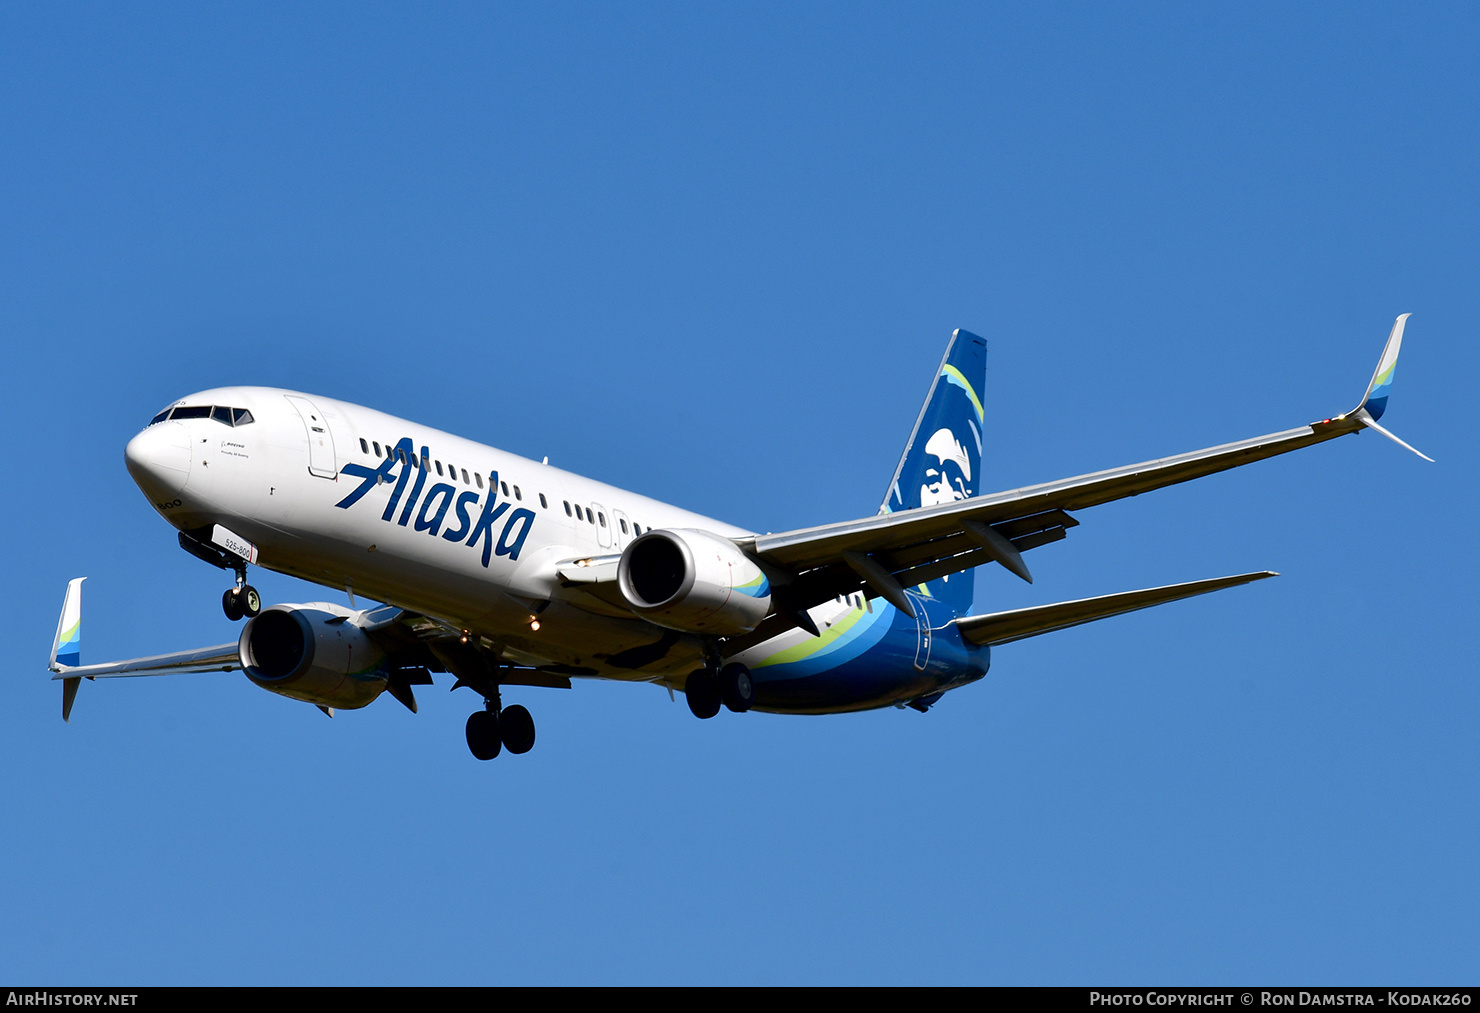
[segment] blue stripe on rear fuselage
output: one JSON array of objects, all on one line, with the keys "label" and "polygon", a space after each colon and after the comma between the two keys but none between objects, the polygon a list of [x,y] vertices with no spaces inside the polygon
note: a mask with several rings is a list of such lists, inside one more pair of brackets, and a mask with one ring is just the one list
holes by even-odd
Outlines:
[{"label": "blue stripe on rear fuselage", "polygon": [[808,637],[761,659],[748,658],[757,692],[757,710],[803,712],[851,711],[891,705],[975,681],[987,672],[991,652],[965,644],[952,621],[956,616],[940,602],[915,598],[916,605],[925,609],[932,632],[929,659],[922,670],[914,667],[921,653],[918,623],[882,601],[874,601],[874,611],[853,610],[818,637]]}]

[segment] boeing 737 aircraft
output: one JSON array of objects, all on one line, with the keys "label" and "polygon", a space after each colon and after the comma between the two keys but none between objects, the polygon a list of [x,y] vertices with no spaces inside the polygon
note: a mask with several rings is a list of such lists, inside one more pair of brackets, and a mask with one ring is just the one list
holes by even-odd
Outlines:
[{"label": "boeing 737 aircraft", "polygon": [[[528,751],[536,736],[526,708],[501,703],[504,686],[568,687],[580,676],[652,683],[683,692],[694,715],[710,719],[722,709],[821,714],[896,705],[921,710],[986,674],[993,646],[1276,575],[1262,571],[1008,611],[972,615],[973,567],[994,563],[1031,582],[1024,552],[1065,537],[1078,511],[1371,428],[1412,450],[1381,426],[1408,313],[1397,318],[1365,396],[1349,413],[1266,436],[1025,488],[981,496],[986,342],[965,330],[954,332],[876,516],[774,534],[756,533],[358,405],[281,389],[230,386],[189,395],[157,414],[125,448],[129,473],[190,554],[236,575],[222,600],[229,619],[249,618],[234,643],[122,662],[80,665],[81,577],[68,585],[50,662],[68,720],[81,679],[239,670],[264,689],[332,711],[366,706],[386,691],[414,712],[413,688],[447,672],[485,700],[467,721],[467,744],[478,759]],[[386,604],[361,611],[327,602],[262,606],[246,577],[253,564]]]}]

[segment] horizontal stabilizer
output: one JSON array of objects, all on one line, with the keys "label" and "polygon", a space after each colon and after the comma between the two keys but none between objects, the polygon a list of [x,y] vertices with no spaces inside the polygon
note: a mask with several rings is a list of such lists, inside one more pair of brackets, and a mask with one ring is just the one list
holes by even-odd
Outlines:
[{"label": "horizontal stabilizer", "polygon": [[964,639],[978,646],[1003,644],[1162,604],[1279,575],[1271,570],[1216,578],[995,613],[960,618],[955,621]]}]

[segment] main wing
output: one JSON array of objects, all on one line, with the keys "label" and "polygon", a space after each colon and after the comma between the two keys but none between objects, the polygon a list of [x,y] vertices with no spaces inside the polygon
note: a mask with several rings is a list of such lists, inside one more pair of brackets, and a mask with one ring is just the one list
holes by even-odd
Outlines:
[{"label": "main wing", "polygon": [[801,610],[863,586],[913,617],[915,611],[902,589],[993,561],[1031,581],[1021,552],[1064,537],[1067,529],[1079,523],[1068,513],[1209,475],[1371,428],[1419,454],[1376,423],[1386,405],[1408,313],[1396,320],[1362,401],[1351,412],[1301,427],[1169,457],[954,502],[861,519],[738,540],[741,547],[778,571],[781,580],[772,579],[779,611],[743,638],[746,644],[768,638],[794,625],[806,625]]},{"label": "main wing", "polygon": [[[495,651],[447,623],[389,605],[357,611],[322,602],[279,608],[329,611],[335,615],[330,624],[348,621],[385,651],[385,690],[414,713],[418,710],[412,686],[431,684],[430,672],[452,672],[460,685],[469,685],[486,697],[501,685],[524,685],[569,689],[570,677],[563,673],[501,663]],[[87,665],[80,665],[81,587],[85,578],[75,578],[69,582],[49,662],[52,679],[63,681],[63,720],[69,720],[81,679],[140,677],[243,670],[241,641],[135,659]]]}]

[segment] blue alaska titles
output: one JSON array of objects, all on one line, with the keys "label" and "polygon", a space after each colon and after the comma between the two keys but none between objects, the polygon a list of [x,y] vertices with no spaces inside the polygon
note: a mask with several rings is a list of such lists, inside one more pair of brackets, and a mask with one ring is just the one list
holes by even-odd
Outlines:
[{"label": "blue alaska titles", "polygon": [[[429,447],[421,447],[420,467],[409,463],[415,458],[413,441],[403,437],[378,467],[372,468],[356,463],[345,464],[340,471],[363,480],[360,485],[336,504],[339,508],[348,509],[357,503],[374,487],[394,481],[394,487],[381,515],[383,521],[406,527],[415,513],[414,530],[475,548],[482,541],[481,565],[487,568],[493,555],[506,556],[516,561],[535,518],[533,510],[498,501],[499,479],[496,471],[489,475],[488,495],[475,519],[472,513],[482,494],[468,489],[460,493],[454,485],[437,481],[421,498],[428,475]],[[457,526],[442,530],[450,508],[455,515]],[[402,501],[412,472],[416,473],[408,496]],[[503,523],[495,539],[495,528],[501,519]],[[398,519],[396,513],[398,505],[402,507]]]}]

